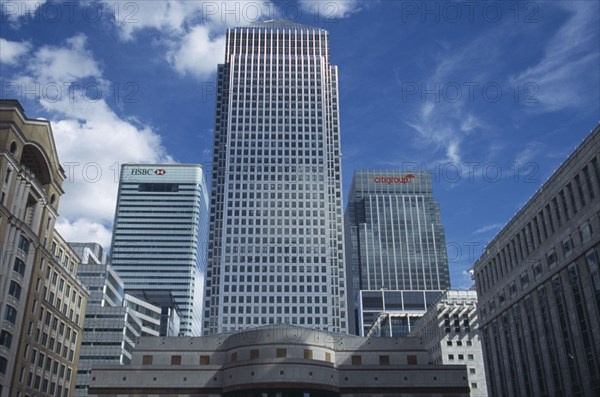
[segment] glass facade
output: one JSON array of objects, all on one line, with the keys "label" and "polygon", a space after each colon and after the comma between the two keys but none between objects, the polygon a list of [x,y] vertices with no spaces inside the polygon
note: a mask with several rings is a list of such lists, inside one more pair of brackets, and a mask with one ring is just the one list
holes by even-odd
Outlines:
[{"label": "glass facade", "polygon": [[113,234],[111,264],[123,281],[126,289],[163,290],[171,293],[181,312],[181,334],[189,336],[201,336],[202,318],[202,303],[204,295],[204,279],[206,268],[206,253],[205,249],[208,221],[208,200],[203,168],[198,165],[149,165],[130,164],[122,166]]},{"label": "glass facade", "polygon": [[[346,254],[353,292],[349,297],[349,304],[355,308],[353,330],[361,336],[373,324],[367,324],[359,310],[359,292],[365,290],[419,291],[416,296],[427,290],[447,290],[450,285],[445,236],[440,217],[439,205],[433,198],[431,175],[427,172],[405,172],[397,170],[362,170],[355,171],[345,215]],[[404,310],[412,310],[409,294],[404,297]],[[414,306],[420,306],[419,302],[415,301]]]},{"label": "glass facade", "polygon": [[204,328],[210,333],[227,332],[251,326],[279,323],[296,324],[338,332],[347,332],[347,321],[342,223],[341,173],[337,87],[337,68],[329,63],[328,33],[321,29],[280,21],[271,21],[228,30],[225,63],[218,67],[216,117],[214,137],[211,212]]}]

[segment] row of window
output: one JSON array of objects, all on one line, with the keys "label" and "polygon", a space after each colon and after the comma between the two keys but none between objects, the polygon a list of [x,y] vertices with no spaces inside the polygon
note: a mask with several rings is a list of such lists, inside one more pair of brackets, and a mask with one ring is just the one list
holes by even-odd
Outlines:
[{"label": "row of window", "polygon": [[[270,125],[265,125],[261,124],[257,125],[237,125],[233,123],[230,128],[231,131],[239,131],[237,132],[256,130],[254,131],[277,132],[289,131],[294,132],[322,132],[323,128],[319,122],[318,127],[306,125],[304,127],[293,125],[289,126],[287,120],[281,120]],[[306,159],[297,156],[289,159],[284,163],[289,164],[312,164],[309,161],[303,161],[311,159]],[[313,159],[312,165],[313,164],[317,164],[316,159]],[[261,163],[260,158],[255,161],[257,163]],[[275,163],[274,157],[270,162]],[[305,156],[316,156],[314,155],[306,154]],[[284,161],[277,161],[281,164]],[[246,164],[251,162],[245,161]],[[231,153],[232,156],[235,153]],[[269,161],[265,161],[267,164]],[[322,162],[318,163],[322,165]]]},{"label": "row of window", "polygon": [[273,57],[273,60],[267,59],[263,56],[249,57],[244,57],[239,54],[235,54],[234,57],[235,61],[229,64],[233,73],[240,72],[242,73],[250,71],[256,72],[261,71],[265,72],[270,71],[288,72],[307,71],[321,73],[320,58],[304,57],[280,57],[282,58]]},{"label": "row of window", "polygon": [[[235,325],[233,324],[244,325],[264,325],[285,323],[297,325],[321,325],[326,326],[330,323],[327,317],[313,317],[305,315],[301,316],[274,317],[256,316],[223,316],[222,321],[224,325],[223,332],[234,331],[240,328],[232,326],[229,330],[226,325],[228,324]],[[275,314],[274,312],[269,314]]]},{"label": "row of window", "polygon": [[502,248],[476,275],[477,283],[483,292],[487,291],[513,269],[516,265],[520,264],[537,249],[566,222],[585,206],[594,200],[600,193],[600,166],[598,160],[595,156],[589,163],[585,165],[563,189],[554,197],[513,237],[511,241]]},{"label": "row of window", "polygon": [[[464,361],[465,359],[464,354],[457,354],[456,357],[457,360],[460,361]],[[448,360],[453,361],[455,360],[455,356],[454,354],[448,354]],[[470,361],[474,360],[474,354],[467,354],[467,359]]]},{"label": "row of window", "polygon": [[294,315],[299,314],[307,314],[311,315],[314,314],[318,315],[322,312],[326,315],[328,310],[326,305],[322,307],[316,306],[307,307],[303,306],[298,307],[296,306],[291,307],[287,306],[271,306],[267,307],[263,305],[261,306],[245,306],[235,305],[231,306],[223,305],[223,314],[259,314],[259,312],[263,314],[286,314],[290,314]]},{"label": "row of window", "polygon": [[[543,276],[545,268],[552,269],[556,264],[558,260],[558,255],[554,248],[545,255],[545,265],[539,260],[534,262],[531,266],[527,268],[518,276],[516,280],[512,282],[507,286],[507,290],[503,290],[499,291],[496,297],[490,300],[487,306],[481,305],[481,313],[483,319],[488,315],[486,314],[495,312],[498,306],[503,307],[508,301],[508,299],[516,299],[519,288],[524,291],[530,286],[531,276],[535,280],[539,279]],[[582,245],[590,241],[593,233],[590,222],[586,222],[579,227],[579,237],[578,242]],[[568,258],[572,255],[575,244],[571,235],[561,243],[563,257]]]},{"label": "row of window", "polygon": [[[484,342],[488,351],[486,367],[490,377],[490,391],[494,394],[506,394],[510,388],[516,394],[522,386],[528,395],[533,395],[533,387],[537,388],[540,394],[553,394],[583,395],[584,379],[590,379],[598,376],[600,369],[592,334],[593,325],[600,317],[600,282],[598,256],[596,250],[592,249],[586,253],[585,259],[570,265],[502,314],[499,318],[483,329]],[[587,283],[591,283],[594,299],[590,300],[585,299],[583,291],[588,288]],[[514,371],[522,365],[532,371]],[[503,351],[509,353],[509,361],[504,360]],[[526,345],[533,354],[524,355]],[[585,276],[585,260],[590,277]],[[579,365],[573,357],[578,357],[584,365]]]},{"label": "row of window", "polygon": [[281,26],[283,27],[276,27],[275,33],[271,29],[250,28],[242,29],[244,28],[235,29],[228,34],[229,43],[237,43],[239,46],[242,42],[249,43],[256,45],[266,45],[266,43],[273,42],[293,40],[295,42],[313,43],[314,42],[327,42],[327,35],[316,29],[311,28],[299,29],[296,26],[290,27]]}]

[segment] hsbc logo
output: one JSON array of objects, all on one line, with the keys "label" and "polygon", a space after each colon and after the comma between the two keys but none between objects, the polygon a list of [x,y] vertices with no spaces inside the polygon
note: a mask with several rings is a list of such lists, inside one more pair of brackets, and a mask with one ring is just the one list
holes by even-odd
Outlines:
[{"label": "hsbc logo", "polygon": [[411,180],[416,178],[417,177],[413,174],[408,174],[403,177],[376,177],[373,179],[375,183],[396,184],[394,183],[406,184],[410,182]]},{"label": "hsbc logo", "polygon": [[131,169],[131,175],[141,176],[154,174],[158,176],[161,176],[167,173],[165,169]]}]

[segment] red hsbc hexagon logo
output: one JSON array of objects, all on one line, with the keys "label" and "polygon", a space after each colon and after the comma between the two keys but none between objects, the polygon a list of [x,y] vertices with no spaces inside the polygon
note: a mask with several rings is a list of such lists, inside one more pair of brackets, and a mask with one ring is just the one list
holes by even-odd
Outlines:
[{"label": "red hsbc hexagon logo", "polygon": [[157,169],[154,171],[154,175],[155,174],[159,176],[163,176],[162,175],[166,174],[166,170],[162,169]]}]

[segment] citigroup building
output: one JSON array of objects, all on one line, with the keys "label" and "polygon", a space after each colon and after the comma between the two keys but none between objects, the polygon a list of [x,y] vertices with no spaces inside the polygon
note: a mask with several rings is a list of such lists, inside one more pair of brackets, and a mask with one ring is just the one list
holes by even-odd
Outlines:
[{"label": "citigroup building", "polygon": [[354,174],[345,215],[346,253],[347,266],[352,278],[351,282],[352,292],[349,296],[349,306],[355,309],[351,323],[353,331],[359,335],[366,335],[381,313],[395,312],[400,315],[393,318],[399,323],[391,325],[399,331],[395,336],[407,335],[412,326],[426,311],[428,306],[433,302],[450,286],[448,263],[444,230],[441,220],[439,204],[434,200],[431,173],[423,171],[380,170],[357,170]]}]

